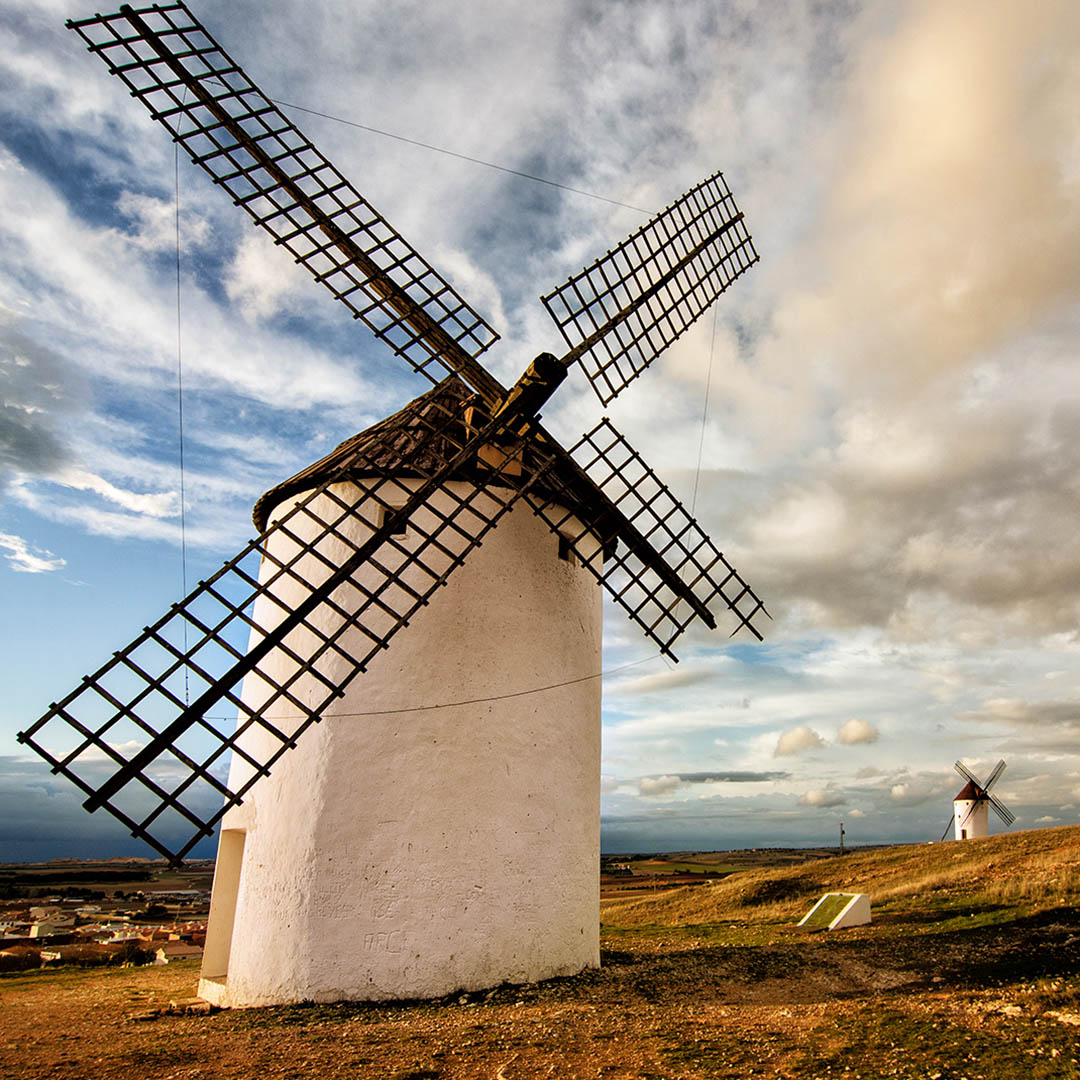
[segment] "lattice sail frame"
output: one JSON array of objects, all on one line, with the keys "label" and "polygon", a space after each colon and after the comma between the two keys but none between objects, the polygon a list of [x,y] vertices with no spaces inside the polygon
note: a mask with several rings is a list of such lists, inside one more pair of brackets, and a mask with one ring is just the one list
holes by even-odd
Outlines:
[{"label": "lattice sail frame", "polygon": [[569,358],[580,363],[601,402],[607,404],[672,343],[681,336],[732,282],[759,260],[751,238],[722,173],[718,172],[695,187],[612,250],[541,299],[571,350]]},{"label": "lattice sail frame", "polygon": [[[520,446],[498,449],[499,425],[473,430],[464,421],[469,399],[448,402],[425,395],[412,408],[414,448],[403,455],[399,430],[390,428],[382,445],[365,444],[331,476],[286,509],[267,530],[18,737],[87,794],[86,809],[104,807],[172,863],[178,863],[280,758],[424,605],[504,515],[548,469],[538,461],[527,478],[520,477]],[[486,446],[488,480],[481,485],[449,481]],[[243,764],[230,773],[242,781],[232,786],[224,774],[230,750]],[[357,521],[366,540],[355,539]],[[286,673],[273,680],[267,670]]]},{"label": "lattice sail frame", "polygon": [[[459,373],[490,403],[502,388],[479,364],[469,363],[498,340],[498,334],[368,202],[248,78],[239,66],[205,30],[182,2],[134,9],[125,4],[118,13],[68,23],[168,131],[190,157],[323,286],[419,372],[436,384],[447,373]],[[155,40],[170,51],[158,52]]]},{"label": "lattice sail frame", "polygon": [[[569,451],[607,500],[661,558],[697,602],[697,606],[679,603],[680,596],[630,546],[598,551],[590,540],[597,525],[579,508],[571,512],[562,508],[578,506],[572,492],[564,489],[562,497],[537,509],[554,530],[567,539],[579,560],[608,591],[618,605],[666,655],[673,657],[670,646],[686,628],[719,598],[738,620],[732,634],[744,627],[759,640],[763,639],[752,620],[765,610],[764,604],[650,467],[605,417]],[[560,486],[560,474],[552,469],[545,483],[553,487]]]},{"label": "lattice sail frame", "polygon": [[[19,737],[87,794],[87,809],[105,808],[176,864],[332,704],[522,496],[659,648],[674,659],[670,645],[695,617],[715,627],[708,605],[719,598],[759,640],[752,619],[765,607],[669,491],[606,419],[568,453],[529,415],[486,421],[507,393],[476,359],[497,336],[413,248],[391,228],[250,81],[180,2],[70,23],[205,171],[332,293],[433,383],[439,369],[463,377],[478,394],[479,433],[465,420],[463,388],[448,406],[425,396],[406,408],[422,432],[407,455],[387,432],[383,465],[370,439],[295,501],[264,533]],[[582,359],[598,393],[607,401],[632,379],[757,257],[718,173],[569,283],[562,334],[583,338],[560,363]],[[587,356],[609,331],[619,338],[607,361]],[[345,535],[359,521],[369,532],[360,544]],[[477,486],[449,485],[464,466]],[[317,691],[298,693],[301,678]],[[402,484],[402,469],[419,483]],[[476,458],[486,448],[481,476]]]}]

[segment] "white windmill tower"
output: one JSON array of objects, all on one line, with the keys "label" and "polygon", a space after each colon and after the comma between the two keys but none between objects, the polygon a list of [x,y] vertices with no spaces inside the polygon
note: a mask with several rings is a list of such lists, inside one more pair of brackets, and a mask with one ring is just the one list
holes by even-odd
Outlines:
[{"label": "white windmill tower", "polygon": [[391,227],[246,77],[181,3],[69,22],[215,182],[435,388],[261,498],[255,510],[258,537],[19,736],[86,793],[86,809],[104,808],[176,865],[217,828],[222,828],[200,992],[220,1002],[241,1005],[314,999],[419,997],[574,971],[598,964],[600,657],[600,583],[664,653],[695,617],[715,627],[709,605],[720,600],[753,635],[761,602],[662,483],[605,418],[567,452],[540,426],[538,410],[576,362],[606,403],[635,378],[758,258],[722,176],[704,181],[602,258],[543,299],[570,349],[562,358],[542,353],[509,391],[477,359],[498,337],[445,280]]},{"label": "white windmill tower", "polygon": [[992,806],[1000,819],[1009,827],[1016,818],[989,790],[997,781],[1007,765],[1002,758],[993,769],[984,784],[958,760],[953,766],[967,782],[953,800],[953,818],[943,837],[947,836],[951,826],[955,840],[966,840],[988,836],[988,808]]}]

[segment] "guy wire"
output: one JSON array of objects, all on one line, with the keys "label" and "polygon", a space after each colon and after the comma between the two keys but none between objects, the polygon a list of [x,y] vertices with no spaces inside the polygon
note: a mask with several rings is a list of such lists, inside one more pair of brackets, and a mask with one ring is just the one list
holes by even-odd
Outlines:
[{"label": "guy wire", "polygon": [[[179,487],[181,550],[181,574],[182,596],[186,597],[188,593],[187,576],[186,535],[184,428],[182,360],[181,255],[180,222],[179,154],[179,142],[174,147],[174,204],[176,303],[176,356],[179,466]],[[184,663],[184,682],[185,704],[190,704],[189,687],[189,666]],[[185,657],[188,652],[188,624],[186,618],[183,622],[183,643]]]},{"label": "guy wire", "polygon": [[[612,669],[605,670],[589,675],[514,692],[485,697],[402,708],[375,710],[358,712],[328,712],[320,714],[321,718],[346,718],[391,715],[413,713],[517,698],[594,680],[603,678],[656,659],[662,657],[662,653],[655,653]],[[205,719],[226,720],[232,718],[220,716],[209,716]],[[266,716],[268,720],[287,719],[283,716]]]},{"label": "guy wire", "polygon": [[273,104],[316,116],[428,150],[562,190],[648,215],[650,211],[543,177],[521,171],[421,141],[392,133],[388,131],[278,99],[268,98]]},{"label": "guy wire", "polygon": [[696,469],[692,495],[690,512],[692,517],[695,509],[702,463],[704,442],[706,430],[707,417],[714,357],[718,315],[718,306],[714,305],[713,314],[713,323],[710,343],[709,360],[707,374],[707,381],[705,390]]}]

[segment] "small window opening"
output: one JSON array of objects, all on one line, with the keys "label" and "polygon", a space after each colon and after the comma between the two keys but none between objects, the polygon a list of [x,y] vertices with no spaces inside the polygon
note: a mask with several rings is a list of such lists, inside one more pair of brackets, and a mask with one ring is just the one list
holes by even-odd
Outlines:
[{"label": "small window opening", "polygon": [[578,562],[572,547],[571,542],[565,535],[558,534],[558,558],[571,564],[576,566]]},{"label": "small window opening", "polygon": [[[399,523],[396,529],[389,535],[393,538],[401,539],[406,537],[408,532],[408,526],[407,521]],[[391,504],[383,509],[381,524],[384,524],[387,516],[402,509],[404,504],[395,505]]]}]

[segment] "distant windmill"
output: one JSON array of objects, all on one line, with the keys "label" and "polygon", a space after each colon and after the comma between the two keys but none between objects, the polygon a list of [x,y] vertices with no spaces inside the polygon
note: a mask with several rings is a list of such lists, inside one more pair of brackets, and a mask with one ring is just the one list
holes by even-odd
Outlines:
[{"label": "distant windmill", "polygon": [[478,360],[496,334],[266,98],[179,2],[69,22],[217,184],[348,309],[435,386],[416,400],[262,497],[254,510],[260,536],[19,736],[84,791],[86,809],[105,808],[176,865],[220,825],[221,833],[200,993],[217,1001],[245,1005],[313,999],[418,997],[569,973],[598,964],[599,758],[600,583],[664,653],[695,617],[715,628],[710,606],[719,600],[752,634],[764,605],[606,417],[567,453],[540,424],[538,411],[576,362],[606,403],[634,379],[758,258],[742,217],[718,172],[543,300],[570,348],[562,358],[542,353],[509,391]]},{"label": "distant windmill", "polygon": [[988,792],[997,781],[1007,765],[1002,758],[992,770],[984,784],[960,761],[955,762],[954,769],[968,781],[953,801],[954,817],[941,838],[945,840],[951,827],[955,840],[965,840],[988,836],[988,806],[992,806],[1001,821],[1008,827],[1015,821],[1015,816],[994,796]]}]

